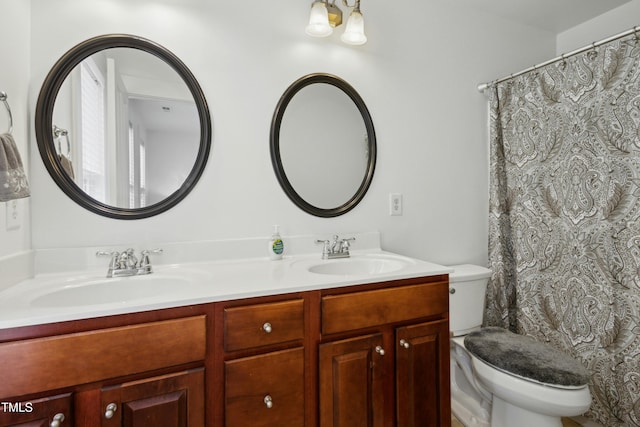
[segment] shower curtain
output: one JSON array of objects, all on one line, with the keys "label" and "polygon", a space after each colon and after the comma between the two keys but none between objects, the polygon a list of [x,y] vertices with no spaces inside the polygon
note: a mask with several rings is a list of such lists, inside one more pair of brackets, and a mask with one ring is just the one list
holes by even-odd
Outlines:
[{"label": "shower curtain", "polygon": [[505,327],[556,347],[572,355],[590,370],[592,405],[587,416],[606,426],[640,426],[640,41],[633,34],[490,87],[490,171],[489,264],[493,272],[487,292],[485,324]]}]

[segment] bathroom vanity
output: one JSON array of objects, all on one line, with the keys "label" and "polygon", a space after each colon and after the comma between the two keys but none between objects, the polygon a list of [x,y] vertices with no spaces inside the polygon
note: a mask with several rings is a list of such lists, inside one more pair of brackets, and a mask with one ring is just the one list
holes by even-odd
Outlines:
[{"label": "bathroom vanity", "polygon": [[[448,291],[447,268],[432,268],[427,276],[390,278],[385,273],[367,281],[356,275],[351,285],[347,276],[316,275],[325,278],[289,288],[257,291],[244,297],[217,295],[213,284],[207,301],[192,300],[169,307],[86,318],[0,329],[0,402],[7,402],[5,410],[0,410],[0,426],[210,426],[214,427],[277,426],[339,427],[370,426],[447,426],[450,422]],[[262,267],[278,272],[281,283],[294,279],[295,262],[271,263],[262,260],[250,266],[236,265],[236,270],[258,273]],[[264,279],[269,285],[273,275],[264,270]]]},{"label": "bathroom vanity", "polygon": [[[442,427],[450,424],[449,377],[448,268],[380,251],[377,233],[373,250],[349,255],[349,239],[325,241],[322,255],[350,256],[339,260],[321,260],[314,239],[288,240],[292,247],[314,256],[292,256],[273,262],[263,259],[264,243],[247,240],[219,242],[212,254],[209,242],[192,242],[163,249],[165,265],[151,270],[146,249],[139,265],[131,250],[97,247],[98,255],[111,255],[111,267],[93,271],[83,267],[96,259],[96,249],[72,248],[39,250],[36,267],[24,276],[37,276],[0,291],[0,426],[60,426],[357,427]],[[161,214],[179,203],[192,190],[204,171],[211,148],[211,119],[203,91],[186,65],[174,54],[153,41],[135,35],[109,34],[88,39],[71,48],[56,62],[44,80],[35,109],[35,133],[42,160],[53,181],[75,203],[95,214],[120,220],[141,219]],[[346,214],[362,200],[371,184],[376,162],[376,140],[373,121],[363,99],[349,83],[334,75],[312,73],[297,80],[284,92],[275,110],[270,133],[270,155],[278,182],[292,202],[308,214],[327,218]],[[163,99],[163,109],[170,110],[167,101],[193,101],[194,108],[188,120],[171,128],[170,136],[187,128],[195,131],[180,135],[180,157],[187,161],[176,163],[170,151],[151,170],[170,170],[186,179],[170,188],[158,179],[155,191],[129,186],[104,198],[100,188],[84,188],[69,162],[61,161],[61,141],[84,116],[73,103],[71,73],[82,68],[91,69],[108,62],[107,82],[127,79],[117,71],[134,65],[153,75],[154,98]],[[143,143],[133,130],[140,95],[127,93],[119,87],[106,87],[110,98],[133,101],[116,112],[117,121],[101,117],[124,154]],[[133,154],[127,164],[108,170],[108,180],[129,183],[130,169],[142,170]],[[317,155],[331,153],[332,174],[314,177],[308,164],[322,164]],[[317,123],[317,111],[338,113],[328,119],[334,126],[309,127]],[[73,138],[66,138],[66,157],[78,151]],[[357,249],[368,249],[366,236],[357,238]],[[255,258],[231,259],[233,253]],[[79,157],[73,167],[83,170]],[[166,76],[171,76],[167,85],[160,84]]]}]

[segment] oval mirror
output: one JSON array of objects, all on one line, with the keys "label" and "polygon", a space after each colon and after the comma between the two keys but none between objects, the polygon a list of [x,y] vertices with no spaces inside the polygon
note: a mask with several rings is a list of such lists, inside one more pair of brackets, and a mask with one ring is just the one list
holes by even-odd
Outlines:
[{"label": "oval mirror", "polygon": [[363,100],[351,85],[336,76],[325,74],[311,74],[298,79],[285,91],[276,108],[271,125],[270,143],[272,163],[279,183],[289,198],[299,207],[310,214],[321,217],[333,217],[344,214],[354,208],[363,198],[372,181],[376,159],[376,138],[372,119]]},{"label": "oval mirror", "polygon": [[180,59],[162,46],[141,37],[115,34],[95,37],[75,46],[60,58],[46,77],[38,98],[35,115],[35,128],[38,147],[46,168],[58,186],[73,200],[87,209],[104,216],[121,219],[139,219],[159,214],[174,206],[188,194],[201,176],[208,158],[211,144],[211,121],[205,97],[196,79]]}]

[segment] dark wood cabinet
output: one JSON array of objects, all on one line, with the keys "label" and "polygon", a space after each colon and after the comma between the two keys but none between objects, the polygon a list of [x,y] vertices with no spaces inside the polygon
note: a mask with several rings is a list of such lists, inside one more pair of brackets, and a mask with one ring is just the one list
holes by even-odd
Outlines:
[{"label": "dark wood cabinet", "polygon": [[229,427],[243,427],[247,426],[262,427],[305,427],[307,415],[306,411],[307,393],[305,387],[306,359],[305,337],[310,333],[305,327],[308,310],[308,299],[301,295],[294,297],[281,296],[270,302],[269,297],[221,304],[218,310],[222,323],[222,341],[218,347],[225,350],[220,355],[222,362],[221,374],[224,384],[222,391],[224,403],[221,407],[220,426]]},{"label": "dark wood cabinet", "polygon": [[383,381],[384,373],[383,359],[384,355],[382,334],[374,334],[355,338],[325,343],[320,346],[319,354],[320,390],[319,396],[320,406],[320,427],[382,427],[384,418],[384,401],[385,397]]},{"label": "dark wood cabinet", "polygon": [[428,277],[258,297],[5,330],[0,330],[0,402],[12,402],[11,412],[0,407],[0,427],[72,426],[133,427],[446,427],[450,426],[448,299],[447,275]]},{"label": "dark wood cabinet", "polygon": [[[319,351],[320,391],[320,427],[387,427],[444,427],[450,425],[449,354],[449,338],[447,281],[436,283],[428,283],[346,293],[328,294],[322,298],[322,329],[324,333]],[[333,340],[334,336],[356,335],[352,338]],[[359,335],[368,331],[374,333]]]},{"label": "dark wood cabinet", "polygon": [[0,426],[7,427],[69,427],[73,426],[72,406],[72,396],[69,392],[64,394],[25,401],[7,400],[3,400],[0,407]]},{"label": "dark wood cabinet", "polygon": [[247,426],[260,427],[278,426],[287,427],[301,427],[305,426],[304,395],[304,352],[302,347],[225,361],[225,427],[243,427]]},{"label": "dark wood cabinet", "polygon": [[[0,410],[0,427],[19,426],[51,426],[56,427],[79,426],[166,426],[205,427],[205,381],[204,366],[207,346],[206,331],[207,316],[203,314],[157,320],[168,313],[149,313],[82,321],[22,329],[24,339],[0,343],[0,359],[4,364],[0,369],[0,401],[19,402],[33,407],[33,412],[21,414]],[[55,389],[69,391],[65,394],[48,397]],[[48,334],[46,329],[60,332]]]},{"label": "dark wood cabinet", "polygon": [[180,372],[121,384],[105,388],[101,391],[102,427],[205,427],[205,404],[204,369],[200,368],[184,372]]},{"label": "dark wood cabinet", "polygon": [[449,425],[451,417],[450,406],[444,403],[450,399],[449,364],[449,327],[447,321],[439,321],[401,327],[396,330],[396,390],[398,427],[439,427]]}]

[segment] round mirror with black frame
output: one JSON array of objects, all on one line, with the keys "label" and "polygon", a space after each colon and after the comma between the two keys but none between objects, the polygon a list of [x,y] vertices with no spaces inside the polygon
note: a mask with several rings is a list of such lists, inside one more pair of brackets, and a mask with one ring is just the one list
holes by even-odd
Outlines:
[{"label": "round mirror with black frame", "polygon": [[35,128],[38,148],[46,168],[57,185],[75,202],[94,213],[117,219],[139,219],[157,215],[175,206],[191,191],[203,173],[211,147],[211,120],[207,103],[199,83],[188,68],[176,55],[157,43],[137,36],[121,34],[110,34],[91,38],[73,47],[56,62],[44,81],[37,102],[35,114]]},{"label": "round mirror with black frame", "polygon": [[372,118],[363,100],[354,88],[341,78],[328,74],[317,73],[304,76],[289,86],[278,102],[272,121],[270,135],[270,147],[272,164],[279,183],[292,202],[306,212],[319,217],[335,217],[349,212],[363,199],[372,181],[376,162],[376,138]]}]

